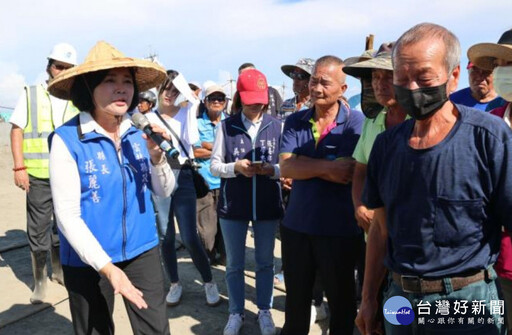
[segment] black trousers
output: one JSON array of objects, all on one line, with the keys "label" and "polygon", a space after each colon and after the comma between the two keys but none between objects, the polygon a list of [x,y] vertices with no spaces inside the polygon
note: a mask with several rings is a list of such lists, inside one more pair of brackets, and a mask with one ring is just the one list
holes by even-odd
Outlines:
[{"label": "black trousers", "polygon": [[282,259],[285,266],[284,276],[287,293],[285,307],[285,323],[282,329],[281,335],[297,335],[308,334],[311,307],[312,291],[317,270],[326,295],[331,315],[329,327],[329,334],[333,335],[344,334],[352,334],[356,315],[356,307],[354,273],[355,262],[359,256],[360,250],[361,237],[340,237],[318,236],[301,233],[281,226]]},{"label": "black trousers", "polygon": [[59,243],[56,222],[53,218],[53,204],[49,179],[41,179],[29,175],[29,179],[30,187],[26,197],[27,227],[27,233],[30,250],[33,252],[42,251],[50,251],[51,247],[58,247]]},{"label": "black trousers", "polygon": [[[112,316],[114,307],[114,292],[109,280],[99,274],[92,267],[81,267],[63,266],[65,285],[69,295],[69,301],[74,331],[76,335],[89,334],[114,334],[114,325]],[[123,298],[132,329],[134,334],[170,334],[168,320],[166,313],[164,282],[162,268],[160,264],[158,246],[131,260],[114,264],[124,271],[134,286],[143,292],[143,297],[148,305],[148,309],[139,309],[134,304]]]}]

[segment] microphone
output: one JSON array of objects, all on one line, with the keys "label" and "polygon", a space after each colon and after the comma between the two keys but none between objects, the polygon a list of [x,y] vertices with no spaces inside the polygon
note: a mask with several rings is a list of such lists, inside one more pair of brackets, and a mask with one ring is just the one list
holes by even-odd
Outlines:
[{"label": "microphone", "polygon": [[148,136],[164,151],[165,155],[170,158],[175,159],[179,156],[179,152],[173,146],[170,142],[166,140],[160,135],[152,130],[150,123],[146,116],[140,113],[134,113],[132,116],[132,120],[136,127],[144,132]]}]

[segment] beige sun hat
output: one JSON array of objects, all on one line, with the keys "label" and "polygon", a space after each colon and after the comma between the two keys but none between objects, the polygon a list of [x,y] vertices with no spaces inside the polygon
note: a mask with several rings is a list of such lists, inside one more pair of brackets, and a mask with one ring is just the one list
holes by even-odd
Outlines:
[{"label": "beige sun hat", "polygon": [[377,53],[375,57],[343,67],[343,71],[347,74],[354,77],[359,78],[371,78],[372,69],[379,69],[393,71],[391,56],[391,52],[394,42],[390,42],[382,44]]},{"label": "beige sun hat", "polygon": [[493,70],[495,66],[493,61],[496,59],[502,59],[508,61],[512,61],[512,29],[503,33],[497,43],[481,43],[471,46],[468,50],[467,54],[470,61],[479,68],[487,70]]},{"label": "beige sun hat", "polygon": [[165,69],[157,64],[147,60],[138,59],[127,57],[113,46],[103,41],[99,41],[90,51],[83,63],[79,65],[63,71],[49,82],[48,91],[53,95],[58,98],[70,100],[70,91],[75,79],[82,74],[103,70],[118,68],[133,68],[135,71],[135,81],[139,90],[141,92],[157,86],[164,81],[167,75]]}]

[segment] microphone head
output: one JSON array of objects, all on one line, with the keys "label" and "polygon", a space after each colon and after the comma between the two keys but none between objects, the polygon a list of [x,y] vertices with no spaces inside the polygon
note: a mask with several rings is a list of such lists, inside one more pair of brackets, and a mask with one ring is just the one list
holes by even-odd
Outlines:
[{"label": "microphone head", "polygon": [[132,121],[137,128],[142,130],[144,128],[149,125],[150,125],[150,123],[146,116],[141,113],[134,113],[131,118],[132,118]]}]

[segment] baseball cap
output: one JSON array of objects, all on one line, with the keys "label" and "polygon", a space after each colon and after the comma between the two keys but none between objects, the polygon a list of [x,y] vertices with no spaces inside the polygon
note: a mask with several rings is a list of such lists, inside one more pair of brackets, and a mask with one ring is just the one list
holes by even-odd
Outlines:
[{"label": "baseball cap", "polygon": [[222,95],[226,95],[222,87],[216,84],[215,84],[208,86],[205,93],[205,97],[207,97],[213,93],[218,92],[224,94]]},{"label": "baseball cap", "polygon": [[268,86],[266,78],[261,72],[255,69],[249,69],[242,72],[238,78],[237,83],[237,90],[240,95],[242,103],[246,105],[257,104],[268,104]]}]

